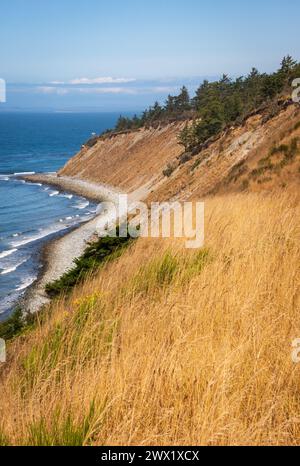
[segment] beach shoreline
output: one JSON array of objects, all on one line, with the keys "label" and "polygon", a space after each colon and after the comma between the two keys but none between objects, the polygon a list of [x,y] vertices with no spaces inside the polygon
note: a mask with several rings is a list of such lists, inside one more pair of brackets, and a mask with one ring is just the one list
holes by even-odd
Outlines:
[{"label": "beach shoreline", "polygon": [[[82,255],[89,242],[95,235],[99,228],[99,220],[103,224],[109,221],[109,212],[104,215],[97,215],[92,219],[75,227],[71,230],[57,237],[50,239],[45,243],[40,252],[40,258],[42,267],[36,281],[30,286],[29,286],[20,302],[25,312],[36,313],[45,305],[49,304],[50,300],[45,290],[46,284],[59,278],[72,267],[74,260]],[[27,182],[40,183],[54,187],[67,192],[82,196],[91,201],[116,203],[120,193],[114,188],[103,185],[99,185],[78,179],[65,177],[61,177],[56,174],[37,174],[33,175],[21,176]]]},{"label": "beach shoreline", "polygon": [[51,186],[63,191],[85,197],[89,200],[94,202],[109,201],[115,202],[121,192],[114,188],[114,187],[103,184],[98,184],[86,181],[79,178],[60,176],[56,173],[46,174],[40,173],[42,174],[23,175],[18,178],[22,179],[27,182],[40,183]]}]

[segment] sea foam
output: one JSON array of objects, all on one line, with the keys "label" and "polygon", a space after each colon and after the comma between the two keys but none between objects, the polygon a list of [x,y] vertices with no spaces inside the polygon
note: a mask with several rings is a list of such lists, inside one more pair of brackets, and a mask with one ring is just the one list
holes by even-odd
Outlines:
[{"label": "sea foam", "polygon": [[17,251],[18,249],[15,248],[10,250],[4,251],[1,253],[0,254],[0,259],[7,257],[11,255]]}]

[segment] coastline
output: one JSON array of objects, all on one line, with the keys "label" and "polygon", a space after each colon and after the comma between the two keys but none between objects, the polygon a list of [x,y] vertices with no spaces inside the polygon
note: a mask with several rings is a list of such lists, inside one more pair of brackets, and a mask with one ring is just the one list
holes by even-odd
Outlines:
[{"label": "coastline", "polygon": [[[110,219],[110,213],[97,215],[92,219],[78,226],[67,232],[58,238],[53,238],[46,242],[40,253],[42,268],[37,280],[27,289],[21,301],[23,307],[26,312],[35,313],[39,311],[41,307],[49,303],[50,300],[45,291],[46,284],[59,278],[68,270],[73,266],[74,259],[82,255],[89,241],[95,234],[99,227],[99,222],[104,225],[108,223]],[[114,188],[103,185],[99,185],[73,178],[60,177],[55,174],[37,174],[22,176],[22,179],[28,182],[37,182],[56,187],[56,188],[85,197],[89,200],[100,202],[106,201],[116,203],[119,192]]]},{"label": "coastline", "polygon": [[106,185],[93,183],[72,177],[60,176],[56,173],[46,174],[37,174],[21,176],[19,177],[27,182],[40,183],[81,196],[86,197],[87,199],[95,202],[108,201],[115,202],[120,192],[113,187]]}]

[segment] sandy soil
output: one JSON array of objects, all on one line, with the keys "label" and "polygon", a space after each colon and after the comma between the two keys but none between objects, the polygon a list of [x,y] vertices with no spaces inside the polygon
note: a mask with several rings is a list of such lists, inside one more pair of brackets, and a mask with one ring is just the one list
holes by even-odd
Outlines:
[{"label": "sandy soil", "polygon": [[128,133],[100,139],[94,147],[82,149],[78,154],[71,158],[59,172],[61,176],[76,177],[94,183],[116,186],[123,190],[132,192],[147,184],[155,184],[161,177],[165,167],[184,151],[178,142],[178,134],[185,127],[186,122],[179,122],[156,128],[142,129]]}]

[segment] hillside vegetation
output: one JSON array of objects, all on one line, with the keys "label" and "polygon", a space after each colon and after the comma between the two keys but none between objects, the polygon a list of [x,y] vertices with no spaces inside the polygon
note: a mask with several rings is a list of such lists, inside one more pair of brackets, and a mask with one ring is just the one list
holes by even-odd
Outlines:
[{"label": "hillside vegetation", "polygon": [[[278,71],[271,74],[261,73],[254,69],[247,76],[231,80],[227,75],[214,82],[205,81],[198,89],[194,97],[190,97],[185,87],[178,96],[169,96],[163,107],[157,103],[141,116],[130,119],[121,117],[115,129],[98,136],[83,146],[82,150],[63,167],[58,174],[114,186],[128,193],[138,193],[137,197],[152,200],[187,199],[231,191],[259,191],[299,184],[300,168],[299,148],[300,126],[300,106],[292,101],[292,82],[300,73],[300,65],[289,56],[283,59]],[[294,148],[292,157],[285,151],[275,154],[275,149],[292,144]]]},{"label": "hillside vegetation", "polygon": [[292,341],[300,337],[300,274],[300,209],[299,198],[300,160],[300,106],[291,101],[291,81],[300,71],[299,66],[288,55],[277,72],[270,75],[253,70],[249,76],[232,81],[226,76],[214,83],[204,82],[192,100],[184,87],[177,97],[170,96],[164,108],[158,104],[131,120],[120,118],[117,128],[91,140],[57,175],[98,183],[105,183],[130,194],[129,199],[143,199],[147,202],[177,200],[205,201],[205,248],[187,251],[184,239],[138,239],[134,241],[100,240],[89,246],[70,271],[46,289],[56,299],[36,317],[23,322],[20,310],[0,328],[0,335],[8,339],[8,362],[0,367],[0,445],[300,445],[300,366],[292,361]]},{"label": "hillside vegetation", "polygon": [[9,344],[9,361],[2,369],[0,384],[0,443],[24,445],[174,445],[300,444],[299,420],[300,366],[293,363],[291,358],[292,342],[297,337],[300,326],[299,303],[299,200],[296,193],[280,191],[269,195],[248,193],[208,199],[206,205],[206,249],[187,251],[182,240],[137,240],[128,250],[72,292],[71,296],[54,301],[34,330]]},{"label": "hillside vegetation", "polygon": [[184,127],[179,136],[179,141],[187,151],[196,149],[210,138],[215,136],[228,126],[234,124],[241,124],[252,112],[264,109],[271,115],[277,112],[277,99],[281,95],[291,94],[292,81],[300,76],[300,65],[289,55],[284,57],[277,72],[269,74],[260,72],[254,67],[246,77],[242,76],[233,80],[227,75],[223,75],[220,80],[212,82],[205,80],[196,91],[195,96],[191,98],[186,87],[182,87],[178,96],[169,95],[163,107],[157,102],[143,113],[141,117],[126,118],[121,116],[116,124],[115,131],[119,132],[136,129],[146,126],[151,126],[173,121],[191,119],[193,123]]}]

